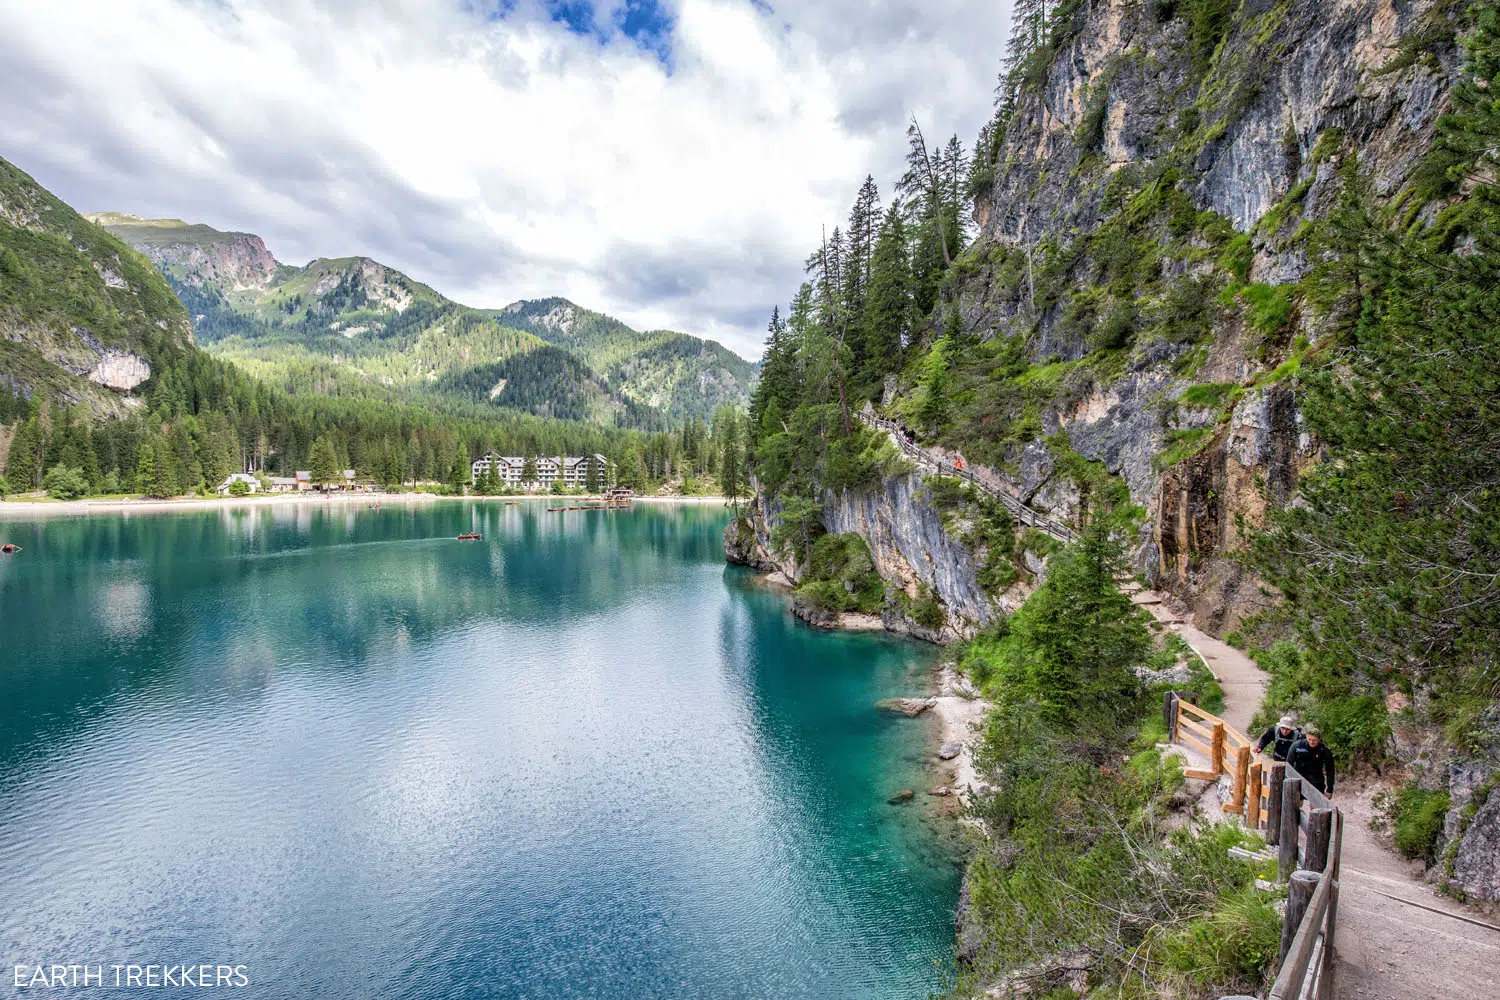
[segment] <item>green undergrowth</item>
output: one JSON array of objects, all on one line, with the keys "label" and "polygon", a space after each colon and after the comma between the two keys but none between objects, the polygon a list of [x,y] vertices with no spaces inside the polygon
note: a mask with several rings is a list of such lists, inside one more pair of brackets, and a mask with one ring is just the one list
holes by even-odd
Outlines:
[{"label": "green undergrowth", "polygon": [[1376,818],[1371,821],[1371,827],[1389,829],[1397,850],[1407,858],[1420,859],[1430,864],[1436,859],[1437,847],[1451,803],[1447,790],[1426,790],[1411,782],[1392,793],[1378,793],[1372,803],[1376,811]]},{"label": "green undergrowth", "polygon": [[1135,668],[1168,669],[1188,652],[1175,634],[1154,642],[1142,613],[1114,585],[1122,539],[1096,524],[1080,542],[1054,554],[1048,579],[1017,612],[974,639],[961,652],[961,669],[996,703],[977,753],[977,764],[993,783],[972,808],[983,829],[969,863],[965,938],[973,947],[973,960],[962,969],[956,995],[975,995],[1023,965],[1039,971],[1034,996],[1063,986],[1063,972],[1047,965],[1062,955],[1089,954],[1088,995],[1213,997],[1258,991],[1277,956],[1280,928],[1272,895],[1255,892],[1256,866],[1228,855],[1231,847],[1260,847],[1260,838],[1230,825],[1195,832],[1169,821],[1184,780],[1179,758],[1164,756],[1154,746],[1166,737],[1159,704],[1166,686],[1148,687],[1139,680]]},{"label": "green undergrowth", "polygon": [[1280,716],[1291,713],[1304,724],[1317,724],[1322,731],[1324,741],[1342,767],[1356,762],[1377,763],[1389,757],[1390,723],[1385,701],[1378,688],[1349,677],[1337,664],[1308,654],[1292,642],[1283,640],[1265,648],[1251,648],[1250,656],[1271,678],[1252,728],[1258,730],[1275,722]]},{"label": "green undergrowth", "polygon": [[885,604],[885,583],[876,571],[868,547],[860,535],[852,533],[823,535],[812,544],[805,571],[795,596],[805,603],[828,611],[879,613]]}]

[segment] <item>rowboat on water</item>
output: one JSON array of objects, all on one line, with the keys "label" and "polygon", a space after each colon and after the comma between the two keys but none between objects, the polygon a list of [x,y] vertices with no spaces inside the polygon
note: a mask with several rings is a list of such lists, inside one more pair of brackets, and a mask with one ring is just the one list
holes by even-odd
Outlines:
[{"label": "rowboat on water", "polygon": [[457,540],[471,540],[475,541],[482,540],[482,534],[475,532],[470,532],[457,535]]},{"label": "rowboat on water", "polygon": [[12,554],[21,550],[21,547],[12,543],[7,542],[0,546],[0,552],[8,554]]}]

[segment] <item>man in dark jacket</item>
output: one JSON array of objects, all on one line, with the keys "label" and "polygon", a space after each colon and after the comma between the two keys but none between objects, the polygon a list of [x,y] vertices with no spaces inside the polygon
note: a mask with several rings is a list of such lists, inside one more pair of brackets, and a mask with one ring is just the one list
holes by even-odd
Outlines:
[{"label": "man in dark jacket", "polygon": [[1264,753],[1268,746],[1272,746],[1272,757],[1274,761],[1285,761],[1292,746],[1302,735],[1297,729],[1291,716],[1282,716],[1277,724],[1267,729],[1257,743],[1256,751]]},{"label": "man in dark jacket", "polygon": [[1308,726],[1303,738],[1294,743],[1287,757],[1287,763],[1305,779],[1326,795],[1332,797],[1334,783],[1334,763],[1332,755],[1328,748],[1322,744],[1320,730],[1315,726]]}]

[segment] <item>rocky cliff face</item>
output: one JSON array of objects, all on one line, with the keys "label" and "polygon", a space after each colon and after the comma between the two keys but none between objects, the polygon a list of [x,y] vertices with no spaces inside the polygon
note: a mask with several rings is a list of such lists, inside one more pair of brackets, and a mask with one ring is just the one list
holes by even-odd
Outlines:
[{"label": "rocky cliff face", "polygon": [[[1308,233],[1358,177],[1376,205],[1399,196],[1428,151],[1460,60],[1453,35],[1458,10],[1446,0],[1249,0],[1228,6],[1223,24],[1204,34],[1203,19],[1160,0],[1070,0],[991,149],[975,151],[993,165],[973,205],[978,239],[956,264],[954,290],[963,326],[982,341],[1020,340],[1031,363],[1065,372],[1036,412],[1042,434],[979,469],[971,454],[964,463],[986,479],[1006,483],[1028,503],[1062,519],[1077,517],[1082,491],[1060,462],[1056,440],[1084,459],[1101,463],[1148,513],[1137,564],[1154,582],[1186,601],[1204,627],[1228,631],[1264,602],[1256,581],[1226,556],[1240,545],[1240,519],[1255,525],[1269,503],[1287,500],[1319,445],[1303,429],[1290,377],[1306,351],[1326,338],[1328,318],[1307,301],[1301,284],[1317,261]],[[923,534],[897,485],[868,503],[841,500],[827,507],[829,530],[859,530],[875,550],[896,531]],[[913,570],[943,583],[962,616],[982,622],[961,570]],[[915,391],[911,386],[889,386],[885,403]],[[930,548],[932,559],[964,558],[951,548]],[[1113,334],[1104,331],[1106,314],[1126,317]]]},{"label": "rocky cliff face", "polygon": [[[1323,322],[1297,288],[1313,266],[1304,224],[1327,216],[1357,171],[1377,201],[1400,193],[1428,150],[1460,61],[1452,39],[1453,3],[1382,0],[1246,0],[1214,52],[1171,4],[1096,0],[1080,4],[1037,86],[1024,92],[994,152],[994,178],[974,206],[980,229],[974,274],[960,289],[963,320],[983,337],[1026,336],[1034,363],[1078,361],[1098,348],[1097,329],[1076,320],[1084,289],[1096,292],[1111,277],[1108,239],[1149,236],[1158,267],[1126,293],[1134,302],[1134,344],[1122,373],[1091,372],[1071,380],[1041,415],[1045,433],[1065,432],[1072,449],[1121,476],[1150,515],[1149,542],[1138,555],[1141,567],[1191,605],[1210,629],[1232,628],[1260,599],[1255,587],[1221,557],[1237,545],[1236,519],[1257,522],[1268,500],[1285,500],[1318,446],[1301,429],[1296,400],[1284,377],[1305,348],[1320,342]],[[1253,285],[1286,288],[1287,321],[1268,334],[1264,317],[1222,296]],[[1066,517],[1077,497],[1044,489],[1050,466],[1022,460],[1013,479],[1040,505]],[[1229,277],[1222,261],[1202,253],[1213,225],[1242,236],[1242,273]],[[1189,336],[1160,317],[1182,302],[1196,280],[1209,297]],[[1222,388],[1222,399],[1197,405],[1183,394],[1205,384]],[[1187,201],[1173,210],[1150,204],[1168,184]],[[1196,449],[1171,448],[1197,436]]]},{"label": "rocky cliff face", "polygon": [[193,284],[216,283],[232,290],[263,289],[268,287],[280,266],[257,235],[242,233],[224,233],[226,239],[209,242],[197,242],[187,239],[156,243],[145,243],[147,256],[162,269],[180,268],[185,280]]},{"label": "rocky cliff face", "polygon": [[[1001,613],[1019,607],[1043,567],[1045,556],[1023,553],[1035,571],[1017,573],[1017,582],[1000,594],[989,594],[978,580],[979,553],[962,537],[961,526],[936,508],[921,476],[915,473],[888,478],[872,490],[823,491],[821,520],[829,534],[856,533],[865,540],[876,570],[887,583],[887,597],[881,618],[886,630],[944,644],[968,638]],[[757,493],[745,518],[730,524],[725,530],[725,551],[728,562],[780,575],[795,586],[804,576],[795,552],[776,549],[769,534],[780,512],[778,504]],[[837,625],[837,617],[797,604],[793,611],[813,625]],[[915,603],[935,599],[942,611],[941,621],[918,619]]]}]

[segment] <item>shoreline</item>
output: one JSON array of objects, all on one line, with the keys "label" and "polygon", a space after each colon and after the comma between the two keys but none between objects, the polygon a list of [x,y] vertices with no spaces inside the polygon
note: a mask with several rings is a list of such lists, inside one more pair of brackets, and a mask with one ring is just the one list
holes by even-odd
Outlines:
[{"label": "shoreline", "polygon": [[[953,797],[966,808],[976,790],[987,787],[980,779],[974,757],[974,744],[980,734],[978,730],[991,706],[957,672],[952,663],[941,663],[936,666],[936,693],[927,697],[931,705],[930,711],[938,721],[934,765],[934,770],[948,779],[941,784],[949,788]],[[840,612],[826,624],[808,622],[793,614],[805,627],[844,632],[883,632],[921,642],[925,640],[886,628],[880,616],[851,612]],[[795,589],[793,584],[780,570],[753,574],[759,584],[783,591]],[[949,761],[935,756],[947,744],[959,744],[959,753]]]},{"label": "shoreline", "polygon": [[[443,501],[485,502],[602,501],[602,496],[536,494],[521,496],[448,496],[430,493],[375,493],[325,494],[306,492],[235,497],[150,499],[144,498],[116,499],[86,498],[66,501],[6,499],[0,502],[0,519],[7,515],[86,515],[104,513],[145,513],[307,505],[323,506],[380,503],[422,504]],[[725,497],[639,496],[632,498],[633,502],[666,503],[727,503]]]},{"label": "shoreline", "polygon": [[978,729],[991,706],[960,677],[952,664],[941,664],[938,679],[938,694],[933,700],[933,710],[939,721],[940,745],[957,743],[961,746],[958,755],[950,761],[939,761],[943,768],[952,768],[952,779],[948,786],[963,805],[969,805],[972,795],[985,784],[980,781],[974,758],[974,745],[979,735]]}]

